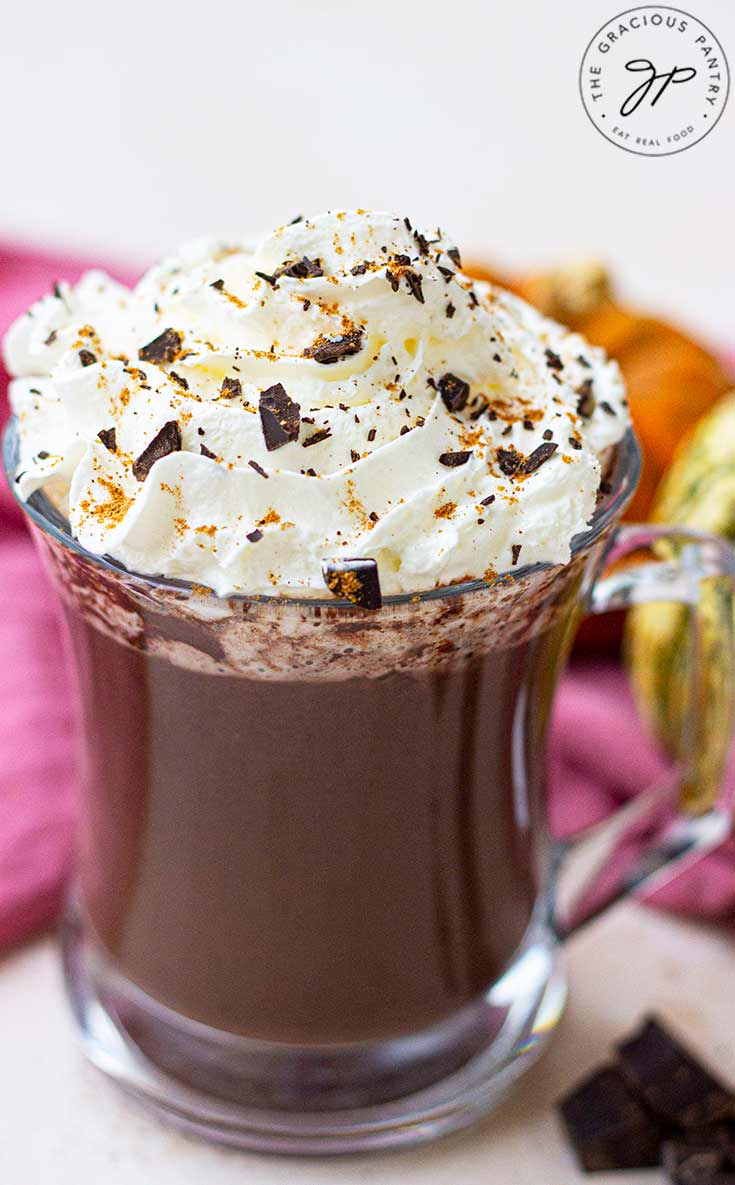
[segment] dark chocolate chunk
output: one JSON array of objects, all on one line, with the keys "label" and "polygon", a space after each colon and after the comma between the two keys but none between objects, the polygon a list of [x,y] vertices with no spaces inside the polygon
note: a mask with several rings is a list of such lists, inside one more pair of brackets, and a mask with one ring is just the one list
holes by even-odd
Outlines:
[{"label": "dark chocolate chunk", "polygon": [[519,558],[522,547],[522,544],[515,544],[511,546],[512,562],[512,566],[516,566]]},{"label": "dark chocolate chunk", "polygon": [[663,1128],[649,1113],[633,1092],[617,1067],[604,1067],[593,1074],[560,1102],[559,1109],[570,1141],[582,1168],[587,1172],[658,1167]]},{"label": "dark chocolate chunk", "polygon": [[606,399],[600,402],[600,406],[608,415],[615,416],[617,414],[614,408],[610,404]]},{"label": "dark chocolate chunk", "polygon": [[351,459],[352,463],[357,463],[361,458],[359,452],[354,450],[350,450]]},{"label": "dark chocolate chunk", "polygon": [[217,459],[216,454],[209,450],[205,444],[200,443],[200,454],[210,459]]},{"label": "dark chocolate chunk", "polygon": [[546,364],[550,370],[558,371],[563,369],[563,363],[559,355],[549,348],[545,348]]},{"label": "dark chocolate chunk", "polygon": [[224,279],[217,279],[216,281],[212,282],[209,286],[214,289],[221,292],[224,288]]},{"label": "dark chocolate chunk", "polygon": [[375,440],[377,433],[377,427],[372,427],[367,434],[367,438],[368,442],[372,442]]},{"label": "dark chocolate chunk", "polygon": [[167,328],[160,335],[138,350],[138,359],[158,364],[174,362],[181,352],[182,344],[182,337],[175,329]]},{"label": "dark chocolate chunk", "polygon": [[329,438],[331,435],[331,430],[328,426],[318,430],[302,442],[303,447],[309,447]]},{"label": "dark chocolate chunk", "polygon": [[394,272],[386,268],[385,275],[389,282],[393,292],[397,292],[400,285],[400,279]]},{"label": "dark chocolate chunk", "polygon": [[577,356],[577,360],[579,364],[588,369],[592,368],[591,367],[591,363],[581,354]]},{"label": "dark chocolate chunk", "polygon": [[382,600],[377,563],[373,558],[361,559],[325,560],[322,565],[322,572],[326,585],[336,598],[349,600],[352,604],[367,610],[376,610],[382,607]]},{"label": "dark chocolate chunk", "polygon": [[454,305],[450,301],[445,308],[445,314],[448,319],[451,319],[454,315],[456,310]]},{"label": "dark chocolate chunk", "polygon": [[262,478],[268,479],[269,475],[257,461],[250,459],[247,464],[254,469]]},{"label": "dark chocolate chunk", "polygon": [[367,271],[369,266],[367,262],[361,262],[350,269],[350,275],[357,276],[365,274]]},{"label": "dark chocolate chunk", "polygon": [[43,450],[39,450],[36,455],[36,459],[43,460],[47,459],[50,455],[49,451]]},{"label": "dark chocolate chunk", "polygon": [[546,429],[543,433],[543,438],[545,441],[549,441],[553,438],[553,433],[551,429]]},{"label": "dark chocolate chunk", "polygon": [[250,542],[255,543],[259,541],[263,538],[263,532],[257,528],[247,534],[246,537]]},{"label": "dark chocolate chunk", "polygon": [[447,409],[451,412],[463,411],[471,390],[469,384],[448,371],[438,380],[438,390]]},{"label": "dark chocolate chunk", "polygon": [[581,441],[574,437],[568,438],[568,442],[571,448],[578,451],[582,449],[582,445]]},{"label": "dark chocolate chunk", "polygon": [[406,266],[410,265],[411,261],[411,257],[409,255],[401,253],[391,255],[391,260],[401,266]]},{"label": "dark chocolate chunk", "polygon": [[593,391],[593,380],[590,377],[581,383],[576,389],[576,394],[579,396],[577,404],[577,413],[585,418],[589,418],[595,410],[596,402]]},{"label": "dark chocolate chunk", "polygon": [[465,464],[470,458],[472,454],[472,450],[463,450],[465,451],[445,452],[439,456],[439,463],[448,467],[458,467]]},{"label": "dark chocolate chunk", "polygon": [[277,275],[270,275],[261,271],[255,271],[255,275],[262,279],[272,287],[276,288],[278,279]]},{"label": "dark chocolate chunk", "polygon": [[422,278],[418,273],[411,269],[406,269],[404,274],[409,290],[418,302],[424,305],[425,301],[422,288]]},{"label": "dark chocolate chunk", "polygon": [[169,373],[169,378],[172,380],[184,390],[188,390],[190,388],[187,380],[176,372],[172,370]]},{"label": "dark chocolate chunk", "polygon": [[410,221],[408,217],[404,217],[404,219],[403,220],[407,230],[410,232],[412,231],[412,226]]},{"label": "dark chocolate chunk", "polygon": [[687,1128],[735,1120],[735,1095],[728,1090],[654,1018],[647,1018],[638,1033],[616,1046],[622,1071],[630,1085],[640,1096],[653,1113],[663,1120]]},{"label": "dark chocolate chunk", "polygon": [[534,472],[554,454],[558,447],[557,443],[545,442],[536,447],[531,454],[524,459],[516,471],[520,474],[529,474]]},{"label": "dark chocolate chunk", "polygon": [[417,231],[415,231],[413,236],[418,248],[420,254],[426,256],[429,254],[429,245],[424,235]]},{"label": "dark chocolate chunk", "polygon": [[57,330],[52,330],[49,334],[44,340],[44,345],[49,346],[55,342],[57,337]]},{"label": "dark chocolate chunk", "polygon": [[159,460],[172,453],[181,450],[181,436],[178,423],[173,420],[167,422],[163,426],[134,462],[132,468],[133,476],[140,482],[145,480],[154,464]]},{"label": "dark chocolate chunk", "polygon": [[323,365],[336,363],[351,355],[359,352],[363,345],[363,335],[361,330],[356,329],[335,339],[328,339],[319,342],[305,351],[305,355],[312,358],[317,362]]},{"label": "dark chocolate chunk", "polygon": [[110,452],[115,453],[117,448],[116,441],[116,430],[114,426],[108,429],[103,429],[98,432],[98,438],[102,443]]},{"label": "dark chocolate chunk", "polygon": [[241,380],[237,378],[225,377],[222,382],[220,390],[220,397],[225,399],[241,397],[242,393],[242,387]]},{"label": "dark chocolate chunk", "polygon": [[93,352],[86,348],[82,348],[78,352],[79,359],[83,367],[87,367],[96,363],[97,359]]},{"label": "dark chocolate chunk", "polygon": [[299,214],[290,221],[288,225],[295,225],[303,221],[303,215]]},{"label": "dark chocolate chunk", "polygon": [[514,449],[499,448],[496,449],[496,457],[501,471],[507,476],[513,476],[518,470],[524,459],[521,454]]},{"label": "dark chocolate chunk", "polygon": [[276,277],[283,275],[288,277],[302,279],[323,277],[324,273],[321,266],[321,259],[312,260],[305,256],[298,261],[285,263],[275,272]]},{"label": "dark chocolate chunk", "polygon": [[300,428],[300,405],[290,398],[282,385],[278,383],[261,392],[259,400],[259,410],[263,435],[267,451],[271,452],[290,442],[298,440]]},{"label": "dark chocolate chunk", "polygon": [[443,276],[445,280],[445,283],[447,283],[455,277],[456,272],[449,268],[440,265],[436,265],[438,266],[438,270]]},{"label": "dark chocolate chunk", "polygon": [[492,494],[481,500],[481,505],[488,506],[492,504],[495,500],[495,495]]},{"label": "dark chocolate chunk", "polygon": [[447,249],[446,253],[449,257],[455,264],[457,268],[461,269],[462,266],[460,254],[459,250],[455,247],[450,247],[452,248]]}]

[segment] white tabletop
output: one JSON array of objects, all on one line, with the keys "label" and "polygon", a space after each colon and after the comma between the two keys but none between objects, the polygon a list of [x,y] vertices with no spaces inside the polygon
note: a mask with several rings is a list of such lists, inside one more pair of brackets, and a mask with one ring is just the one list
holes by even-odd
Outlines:
[{"label": "white tabletop", "polygon": [[[473,1131],[414,1152],[333,1160],[299,1160],[249,1155],[207,1146],[166,1128],[144,1114],[84,1062],[78,1050],[62,990],[56,952],[49,938],[8,956],[0,966],[0,1179],[8,1185],[240,1185],[355,1185],[359,1183],[415,1185],[569,1185],[586,1180],[576,1169],[552,1107],[557,1098],[606,1057],[612,1042],[636,1025],[644,1011],[655,1008],[728,1077],[735,1082],[734,969],[732,935],[703,924],[672,918],[641,907],[626,904],[589,928],[569,944],[571,1002],[554,1044],[502,1108]],[[664,1178],[646,1172],[596,1175],[595,1185],[653,1185]]]}]

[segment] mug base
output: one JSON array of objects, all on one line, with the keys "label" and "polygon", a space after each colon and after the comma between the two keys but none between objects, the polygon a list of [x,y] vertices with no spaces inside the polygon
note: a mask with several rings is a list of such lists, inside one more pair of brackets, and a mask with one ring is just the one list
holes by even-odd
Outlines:
[{"label": "mug base", "polygon": [[484,996],[448,1020],[409,1037],[338,1046],[290,1046],[247,1039],[195,1022],[161,1005],[119,974],[75,910],[69,910],[61,932],[66,984],[87,1059],[159,1119],[212,1142],[262,1152],[320,1156],[416,1146],[468,1127],[494,1108],[511,1087],[543,1052],[562,1014],[567,992],[557,944],[543,924],[533,924],[514,962]]}]

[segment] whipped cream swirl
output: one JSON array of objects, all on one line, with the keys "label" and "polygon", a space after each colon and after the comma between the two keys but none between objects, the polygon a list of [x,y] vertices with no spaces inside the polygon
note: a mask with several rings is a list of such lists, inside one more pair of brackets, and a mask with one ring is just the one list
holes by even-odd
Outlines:
[{"label": "whipped cream swirl", "polygon": [[199,242],[151,269],[132,292],[98,271],[86,274],[74,288],[62,282],[14,323],[5,340],[11,403],[20,423],[21,455],[16,480],[23,498],[44,485],[61,492],[73,534],[90,552],[108,555],[135,572],[187,579],[220,594],[327,594],[323,565],[349,558],[375,559],[383,594],[413,592],[541,562],[567,562],[572,537],[586,526],[596,504],[603,452],[622,438],[629,421],[620,369],[603,354],[512,295],[462,274],[458,251],[440,231],[420,233],[404,218],[361,210],[327,214],[281,227],[254,248],[241,243]]}]

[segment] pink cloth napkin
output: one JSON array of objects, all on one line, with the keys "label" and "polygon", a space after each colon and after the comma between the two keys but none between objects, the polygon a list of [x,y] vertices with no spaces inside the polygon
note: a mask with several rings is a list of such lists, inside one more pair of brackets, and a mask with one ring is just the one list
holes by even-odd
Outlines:
[{"label": "pink cloth napkin", "polygon": [[[53,922],[58,913],[71,862],[75,813],[75,791],[72,762],[74,737],[55,599],[8,487],[0,481],[0,948],[13,944]],[[565,675],[557,700],[550,758],[554,823],[564,834],[604,818],[614,805],[624,802],[662,774],[664,767],[643,735],[620,670],[610,662],[578,664]],[[655,904],[691,914],[735,920],[735,841],[731,841],[656,894]],[[0,246],[0,333],[60,276],[73,281],[89,264],[62,256]],[[0,424],[7,415],[4,374],[0,368]]]}]

